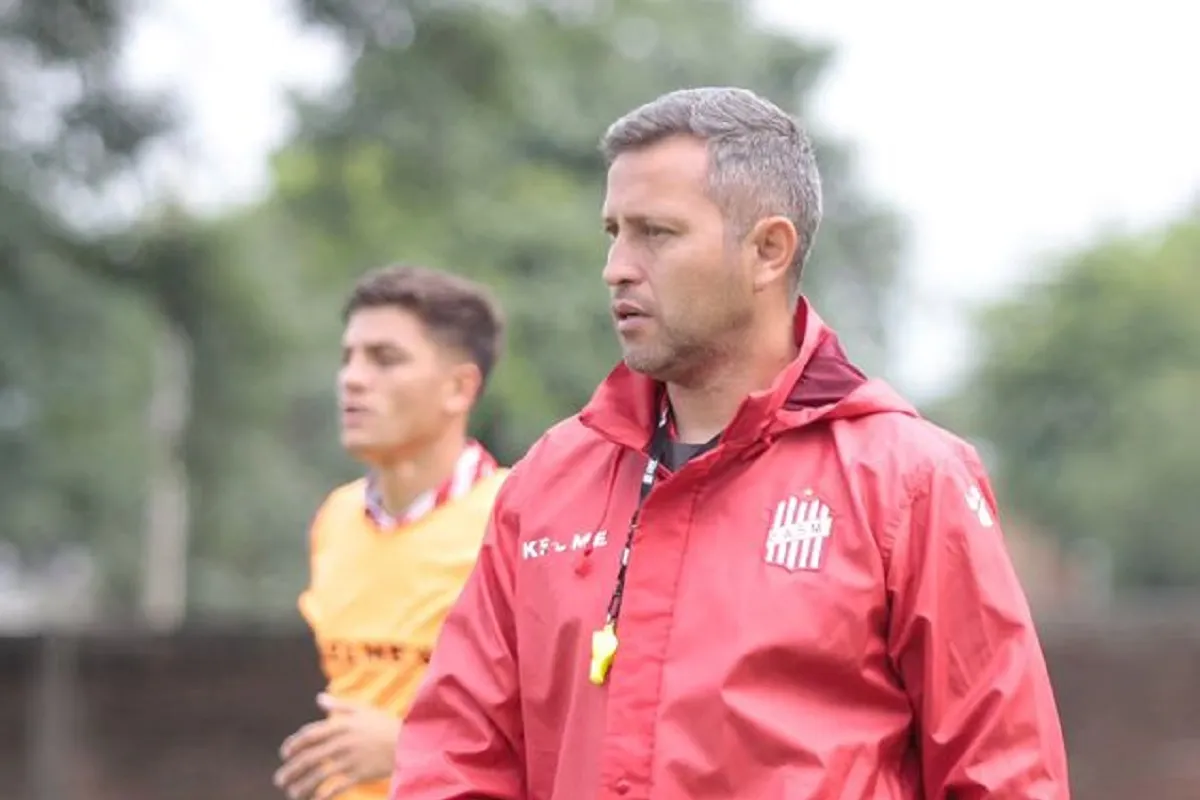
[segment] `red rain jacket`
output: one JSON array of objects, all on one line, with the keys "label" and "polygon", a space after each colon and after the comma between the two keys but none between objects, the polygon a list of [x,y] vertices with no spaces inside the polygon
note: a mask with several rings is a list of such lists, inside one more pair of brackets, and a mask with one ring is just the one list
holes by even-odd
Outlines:
[{"label": "red rain jacket", "polygon": [[1050,681],[1025,599],[1006,551],[987,478],[972,447],[926,421],[882,383],[867,380],[847,361],[833,334],[802,301],[795,323],[801,353],[768,391],[747,398],[716,448],[658,479],[644,506],[633,549],[618,627],[620,646],[605,686],[588,682],[591,633],[603,624],[655,422],[657,386],[619,365],[580,414],[551,428],[516,467],[500,492],[476,569],[442,631],[426,681],[404,724],[397,750],[392,800],[510,799],[515,800],[726,800],[1068,799],[1064,746]]}]

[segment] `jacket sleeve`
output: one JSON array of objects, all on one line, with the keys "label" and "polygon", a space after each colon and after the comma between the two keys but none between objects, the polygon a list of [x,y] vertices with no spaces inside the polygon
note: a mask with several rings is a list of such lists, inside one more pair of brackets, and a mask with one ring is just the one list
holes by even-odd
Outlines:
[{"label": "jacket sleeve", "polygon": [[524,765],[513,608],[514,568],[518,534],[516,520],[505,504],[515,476],[510,474],[499,492],[475,567],[442,628],[424,680],[403,723],[396,750],[389,800],[525,800]]},{"label": "jacket sleeve", "polygon": [[972,448],[922,472],[908,488],[906,505],[894,530],[888,584],[892,608],[889,648],[914,708],[926,800],[1066,800],[1070,797],[1064,741],[1047,668],[1026,599],[1004,543],[989,482]]}]

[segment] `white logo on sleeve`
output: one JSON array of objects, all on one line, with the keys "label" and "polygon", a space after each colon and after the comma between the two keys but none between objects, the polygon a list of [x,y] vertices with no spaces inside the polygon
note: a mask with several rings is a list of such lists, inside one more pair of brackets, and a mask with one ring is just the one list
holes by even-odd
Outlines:
[{"label": "white logo on sleeve", "polygon": [[966,503],[968,507],[977,517],[981,525],[985,528],[990,528],[994,526],[994,520],[991,512],[983,495],[978,486],[971,486],[967,491],[965,495]]},{"label": "white logo on sleeve", "polygon": [[825,541],[831,534],[833,522],[829,508],[807,490],[802,498],[791,496],[779,503],[776,508],[773,523],[769,530],[766,543],[765,558],[766,563],[784,568],[792,572],[800,570],[814,571],[820,568]]}]

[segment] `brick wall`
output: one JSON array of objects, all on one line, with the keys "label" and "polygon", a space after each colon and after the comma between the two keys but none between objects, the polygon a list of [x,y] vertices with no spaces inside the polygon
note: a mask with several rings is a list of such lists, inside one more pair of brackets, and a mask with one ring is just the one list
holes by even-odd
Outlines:
[{"label": "brick wall", "polygon": [[[76,756],[68,765],[56,752],[48,757],[62,766],[54,800],[256,800],[281,797],[269,782],[277,763],[276,749],[284,737],[316,714],[315,697],[320,685],[312,643],[303,633],[187,634],[169,638],[116,637],[79,642],[69,722]],[[0,640],[0,776],[21,775],[14,800],[47,800],[35,792],[31,766],[37,751],[29,741],[22,742],[16,732],[28,730],[40,696],[36,667],[44,651],[38,639]]]}]

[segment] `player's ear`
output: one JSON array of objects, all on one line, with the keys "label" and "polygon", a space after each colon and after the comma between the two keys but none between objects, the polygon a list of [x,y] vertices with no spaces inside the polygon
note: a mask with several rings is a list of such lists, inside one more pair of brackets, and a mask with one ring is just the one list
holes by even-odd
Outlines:
[{"label": "player's ear", "polygon": [[482,374],[477,365],[467,359],[454,364],[450,369],[447,377],[444,403],[446,412],[456,415],[466,415],[471,409],[479,395],[482,385]]}]

